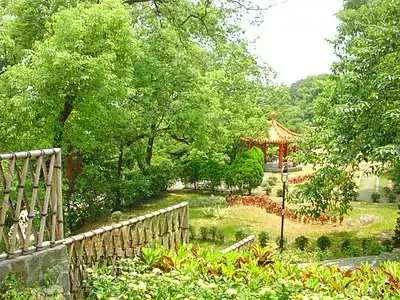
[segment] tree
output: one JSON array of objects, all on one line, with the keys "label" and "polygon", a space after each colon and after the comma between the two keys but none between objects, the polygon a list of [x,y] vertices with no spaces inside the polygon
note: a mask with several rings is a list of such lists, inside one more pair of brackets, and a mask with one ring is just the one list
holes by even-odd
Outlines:
[{"label": "tree", "polygon": [[226,178],[226,182],[230,185],[239,187],[240,192],[244,187],[250,195],[252,189],[258,187],[261,183],[263,179],[264,175],[263,160],[263,153],[258,147],[253,147],[252,149],[242,153],[234,160],[227,170]]}]

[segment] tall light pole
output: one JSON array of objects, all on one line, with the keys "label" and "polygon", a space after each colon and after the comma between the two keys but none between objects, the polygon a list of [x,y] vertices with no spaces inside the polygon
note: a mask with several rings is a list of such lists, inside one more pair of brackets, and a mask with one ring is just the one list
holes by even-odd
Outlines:
[{"label": "tall light pole", "polygon": [[281,230],[280,245],[280,249],[281,253],[283,252],[284,240],[284,226],[285,210],[285,206],[286,188],[286,184],[288,180],[289,174],[289,170],[287,164],[285,164],[281,172],[281,180],[283,184],[283,195],[282,208]]}]

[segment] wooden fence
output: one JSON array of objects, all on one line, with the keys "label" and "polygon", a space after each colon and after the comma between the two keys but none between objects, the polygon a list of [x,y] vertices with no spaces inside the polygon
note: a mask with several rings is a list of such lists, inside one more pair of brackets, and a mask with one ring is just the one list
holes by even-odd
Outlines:
[{"label": "wooden fence", "polygon": [[181,244],[189,242],[189,207],[187,201],[180,204],[153,212],[146,215],[118,223],[65,239],[64,244],[68,246],[71,293],[74,299],[81,299],[88,287],[86,269],[95,266],[109,266],[112,268],[116,266],[116,262],[120,259],[132,257],[140,254],[143,247],[151,247],[156,244],[163,245],[167,248],[170,249]]},{"label": "wooden fence", "polygon": [[[9,258],[22,254],[26,254],[35,251],[57,244],[64,238],[62,202],[61,149],[50,149],[4,154],[0,154],[0,194],[2,198],[0,209],[0,246],[3,253],[0,259]],[[22,211],[25,216],[27,222],[21,222]]]},{"label": "wooden fence", "polygon": [[224,255],[225,254],[232,251],[245,251],[249,250],[252,245],[253,245],[255,240],[255,236],[253,235],[251,235],[246,238],[240,241],[225,249],[221,251]]}]

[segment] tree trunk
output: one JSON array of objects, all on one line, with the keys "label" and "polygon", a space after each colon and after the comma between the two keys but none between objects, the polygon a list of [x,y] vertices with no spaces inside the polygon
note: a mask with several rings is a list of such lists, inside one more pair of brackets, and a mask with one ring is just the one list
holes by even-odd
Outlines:
[{"label": "tree trunk", "polygon": [[74,107],[73,108],[73,104],[74,96],[66,96],[64,107],[63,111],[59,114],[57,121],[57,123],[54,128],[55,135],[54,138],[54,146],[57,147],[61,147],[63,137],[64,129],[65,124],[69,116],[72,112]]},{"label": "tree trunk", "polygon": [[155,135],[156,126],[157,125],[153,124],[151,126],[151,134],[148,139],[148,142],[146,150],[146,161],[145,161],[147,165],[151,165],[151,163],[153,152],[153,147],[155,138],[154,133]]}]

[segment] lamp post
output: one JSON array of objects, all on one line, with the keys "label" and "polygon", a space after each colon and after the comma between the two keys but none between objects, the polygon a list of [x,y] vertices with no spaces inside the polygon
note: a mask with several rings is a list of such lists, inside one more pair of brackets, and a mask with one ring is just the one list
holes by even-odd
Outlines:
[{"label": "lamp post", "polygon": [[283,196],[281,220],[281,231],[280,244],[280,248],[281,254],[283,251],[283,242],[284,235],[283,237],[284,231],[284,226],[285,210],[285,206],[286,188],[286,184],[288,180],[289,172],[289,170],[287,164],[285,164],[281,172],[281,180],[283,184]]}]

